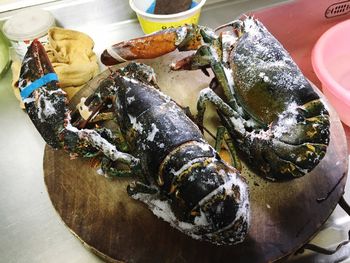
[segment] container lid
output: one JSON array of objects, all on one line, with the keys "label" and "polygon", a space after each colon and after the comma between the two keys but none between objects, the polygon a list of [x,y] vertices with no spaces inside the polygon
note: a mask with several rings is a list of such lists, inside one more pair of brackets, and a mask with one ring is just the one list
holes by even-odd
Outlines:
[{"label": "container lid", "polygon": [[3,26],[3,31],[6,36],[11,40],[31,40],[41,36],[45,35],[50,27],[54,26],[55,22],[54,18],[50,12],[41,9],[35,8],[31,8],[20,12],[16,14],[5,22]]}]

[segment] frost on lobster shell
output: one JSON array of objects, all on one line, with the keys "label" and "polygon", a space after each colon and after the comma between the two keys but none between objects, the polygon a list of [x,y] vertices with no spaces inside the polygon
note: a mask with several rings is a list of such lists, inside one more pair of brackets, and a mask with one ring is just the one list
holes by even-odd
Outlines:
[{"label": "frost on lobster shell", "polygon": [[[245,183],[235,174],[230,174],[228,181],[219,188],[201,200],[198,204],[202,204],[206,202],[215,194],[224,188],[227,195],[234,195],[231,190],[235,187],[239,187],[241,196],[240,197],[241,200],[235,220],[229,225],[215,233],[209,233],[203,234],[203,228],[210,228],[210,219],[202,209],[194,219],[193,223],[185,222],[178,219],[173,212],[170,204],[168,200],[163,200],[156,196],[151,196],[140,193],[133,196],[134,199],[144,202],[155,215],[167,222],[175,228],[181,231],[195,239],[200,240],[211,240],[211,242],[220,245],[223,243],[219,238],[215,238],[216,235],[220,235],[221,231],[224,235],[225,229],[233,228],[236,234],[228,237],[230,245],[242,242],[245,238],[245,231],[246,225],[241,223],[250,221],[248,194]],[[224,207],[217,207],[218,211]]]},{"label": "frost on lobster shell", "polygon": [[[266,29],[262,23],[250,17],[236,23],[238,35],[231,52],[231,61],[225,72],[231,72],[234,82],[234,103],[229,102],[236,113],[228,116],[219,109],[220,117],[227,128],[236,147],[242,159],[246,162],[247,166],[255,171],[259,175],[272,180],[287,180],[305,175],[316,167],[325,155],[329,142],[329,114],[325,105],[291,57],[278,40]],[[240,113],[242,107],[244,114]]]}]

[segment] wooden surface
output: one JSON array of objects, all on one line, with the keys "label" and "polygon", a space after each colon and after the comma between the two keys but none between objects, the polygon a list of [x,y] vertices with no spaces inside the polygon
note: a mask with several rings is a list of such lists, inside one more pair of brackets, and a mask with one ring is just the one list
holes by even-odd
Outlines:
[{"label": "wooden surface", "polygon": [[[83,242],[97,253],[106,256],[107,261],[143,262],[264,262],[279,259],[295,251],[310,239],[331,214],[343,192],[346,180],[348,161],[347,144],[342,125],[334,111],[330,108],[331,118],[331,140],[325,157],[315,169],[304,177],[287,182],[275,183],[266,181],[246,169],[241,173],[247,180],[250,188],[251,224],[246,240],[239,245],[218,247],[209,243],[196,241],[186,236],[155,216],[141,203],[130,198],[126,192],[126,186],[133,178],[109,179],[98,174],[95,168],[91,168],[88,160],[80,159],[70,160],[69,155],[62,151],[55,151],[46,146],[44,158],[44,175],[49,195],[55,208],[69,229],[77,235]],[[86,95],[91,91],[98,80],[94,80],[80,95]],[[182,78],[174,75],[171,77],[177,82]],[[163,75],[158,68],[158,74]]]}]

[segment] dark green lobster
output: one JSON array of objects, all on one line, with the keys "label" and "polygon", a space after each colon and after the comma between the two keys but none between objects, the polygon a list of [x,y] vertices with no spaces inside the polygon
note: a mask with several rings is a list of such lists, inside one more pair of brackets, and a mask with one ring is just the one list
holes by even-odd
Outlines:
[{"label": "dark green lobster", "polygon": [[[227,131],[240,157],[259,175],[271,180],[286,180],[304,175],[311,171],[321,160],[325,155],[329,141],[329,130],[330,124],[328,112],[323,102],[287,52],[260,22],[250,17],[243,20],[236,20],[219,28],[214,31],[206,27],[193,25],[161,31],[136,39],[116,44],[104,51],[100,59],[104,64],[109,65],[138,58],[149,59],[168,53],[176,49],[180,51],[197,50],[194,54],[171,65],[173,70],[193,70],[200,69],[207,74],[207,68],[211,68],[215,76],[211,83],[209,88],[204,89],[200,94],[197,106],[198,112],[197,118],[199,126],[203,126],[203,117],[208,100],[215,105],[221,120]],[[227,27],[233,28],[218,35],[215,32]],[[216,95],[217,86],[221,88],[223,96]]]},{"label": "dark green lobster", "polygon": [[[34,40],[30,46],[24,59],[18,83],[27,112],[37,129],[48,144],[54,148],[62,148],[74,156],[91,157],[100,158],[103,172],[112,176],[134,175],[138,179],[126,189],[132,197],[147,204],[153,213],[170,223],[174,227],[196,239],[206,240],[215,244],[233,244],[243,241],[247,232],[249,221],[249,206],[247,185],[236,169],[226,164],[217,153],[204,139],[199,129],[176,103],[157,89],[153,70],[147,65],[132,63],[112,73],[100,83],[95,92],[80,102],[79,109],[71,113],[67,106],[68,101],[65,92],[59,88],[59,82],[43,47],[38,41]],[[99,123],[106,120],[114,122],[116,128],[107,128]]]}]

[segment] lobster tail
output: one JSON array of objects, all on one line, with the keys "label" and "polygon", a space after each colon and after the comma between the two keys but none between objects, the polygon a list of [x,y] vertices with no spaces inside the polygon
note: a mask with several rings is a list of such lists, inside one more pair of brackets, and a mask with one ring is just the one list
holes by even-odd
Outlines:
[{"label": "lobster tail", "polygon": [[239,176],[237,171],[233,168],[226,165],[210,145],[197,141],[191,141],[179,147],[169,154],[162,164],[157,181],[163,194],[167,196],[171,201],[170,206],[176,218],[182,222],[189,224],[189,228],[183,231],[196,238],[206,240],[216,244],[234,244],[243,241],[248,229],[249,219],[248,191],[245,183]]},{"label": "lobster tail", "polygon": [[[211,232],[208,232],[205,226],[200,232],[205,231],[208,233],[203,234],[203,239],[219,245],[230,245],[242,242],[246,236],[249,224],[249,212],[248,191],[244,181],[239,178],[236,172],[226,170],[225,175],[225,183],[217,188],[215,191],[207,195],[204,199],[199,202],[199,210],[206,215],[206,218],[210,226]],[[221,168],[219,163],[217,168]],[[197,224],[201,221],[197,219]],[[200,220],[203,217],[199,217]]]},{"label": "lobster tail", "polygon": [[[244,109],[245,116],[235,116],[226,114],[222,111],[218,112],[222,122],[230,134],[240,156],[250,168],[256,171],[260,176],[272,180],[288,180],[303,176],[315,168],[325,155],[329,142],[329,132],[330,124],[328,111],[319,96],[285,49],[260,22],[248,17],[241,25],[239,29],[239,36],[231,53],[232,61],[230,65],[235,85],[235,97],[238,105]],[[252,128],[250,123],[254,123],[256,127]],[[245,120],[249,120],[249,126]]]}]

